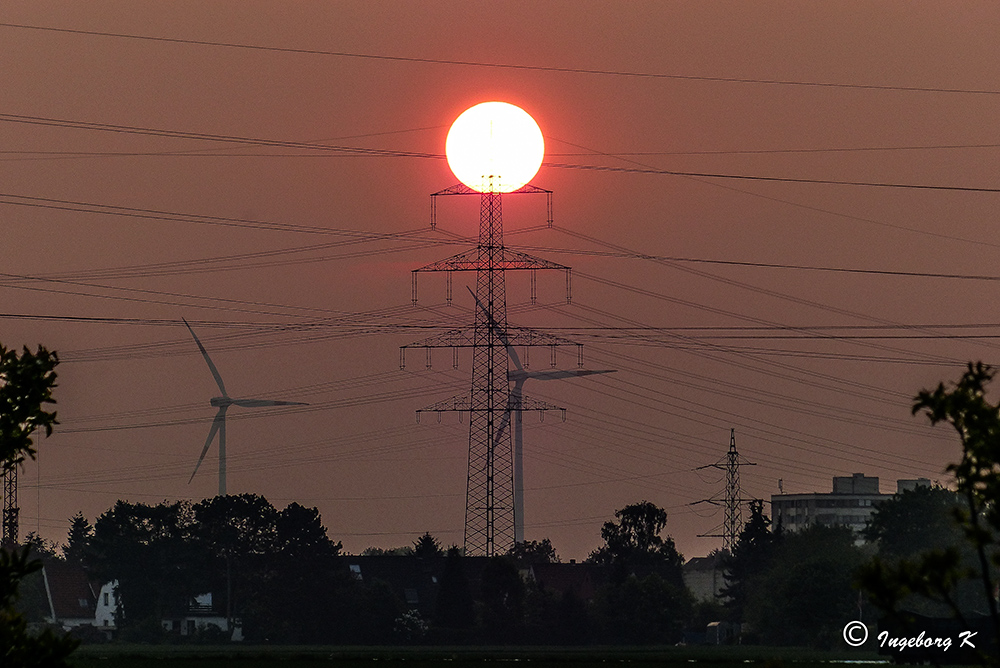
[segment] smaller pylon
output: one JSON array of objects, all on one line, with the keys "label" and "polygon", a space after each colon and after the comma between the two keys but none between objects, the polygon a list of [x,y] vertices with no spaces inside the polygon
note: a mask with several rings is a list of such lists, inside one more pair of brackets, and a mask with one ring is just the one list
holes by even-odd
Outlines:
[{"label": "smaller pylon", "polygon": [[17,487],[17,465],[15,464],[3,470],[3,499],[2,522],[2,538],[0,538],[0,544],[10,546],[18,544],[19,536],[19,513]]},{"label": "smaller pylon", "polygon": [[727,454],[727,465],[726,509],[724,529],[724,549],[732,554],[742,528],[742,516],[740,504],[741,489],[739,475],[739,455],[736,447],[735,434],[735,429],[731,429],[731,440],[729,450]]},{"label": "smaller pylon", "polygon": [[726,471],[726,481],[725,500],[721,501],[717,498],[706,499],[695,503],[706,503],[725,506],[725,517],[722,527],[717,526],[714,531],[722,529],[722,533],[699,534],[699,537],[722,537],[724,542],[723,546],[725,551],[732,554],[743,528],[742,515],[742,505],[744,501],[741,497],[741,489],[739,471],[740,465],[751,466],[756,464],[741,458],[736,446],[734,427],[731,431],[730,445],[726,456],[713,464],[700,467],[696,470],[715,468]]}]

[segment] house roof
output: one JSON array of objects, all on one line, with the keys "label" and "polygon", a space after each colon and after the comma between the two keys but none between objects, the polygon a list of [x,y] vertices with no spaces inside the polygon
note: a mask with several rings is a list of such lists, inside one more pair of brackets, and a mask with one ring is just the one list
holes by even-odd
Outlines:
[{"label": "house roof", "polygon": [[578,597],[584,600],[592,599],[597,589],[606,579],[605,569],[599,565],[586,563],[546,563],[544,564],[533,564],[530,568],[532,577],[541,587],[563,593],[572,592]]},{"label": "house roof", "polygon": [[74,618],[93,618],[96,610],[96,596],[86,573],[80,566],[56,560],[45,560],[43,567],[43,574],[50,603],[50,613],[55,620]]},{"label": "house roof", "polygon": [[683,564],[683,571],[687,572],[696,571],[709,571],[716,570],[722,567],[722,559],[715,555],[710,555],[703,557],[693,557]]}]

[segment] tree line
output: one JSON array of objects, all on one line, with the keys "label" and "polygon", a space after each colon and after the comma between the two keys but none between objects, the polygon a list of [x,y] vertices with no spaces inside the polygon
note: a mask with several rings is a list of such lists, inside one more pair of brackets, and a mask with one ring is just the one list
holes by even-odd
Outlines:
[{"label": "tree line", "polygon": [[[198,503],[177,502],[152,505],[119,501],[92,524],[79,513],[72,519],[62,558],[83,567],[96,581],[115,582],[116,626],[121,640],[149,642],[169,640],[160,624],[199,595],[212,591],[215,608],[231,621],[238,619],[248,642],[303,643],[485,642],[498,643],[677,642],[690,620],[693,601],[682,580],[682,559],[670,537],[661,535],[668,519],[665,510],[645,501],[627,506],[601,528],[604,544],[587,559],[598,585],[591,601],[576,592],[547,589],[523,576],[532,565],[561,562],[548,539],[518,543],[507,554],[489,559],[468,559],[456,545],[446,550],[427,532],[410,546],[391,549],[368,548],[360,556],[422,560],[437,580],[436,599],[419,613],[408,604],[404,593],[385,580],[360,578],[348,568],[353,557],[329,537],[317,510],[292,503],[280,511],[258,494],[218,496]],[[52,546],[38,545],[37,550],[55,557]]]},{"label": "tree line", "polygon": [[[668,644],[697,641],[710,621],[728,621],[743,624],[743,644],[798,645],[827,648],[837,647],[845,620],[875,621],[881,613],[866,594],[859,591],[858,572],[875,557],[891,564],[918,554],[928,545],[960,548],[972,558],[952,517],[963,501],[954,491],[933,487],[904,492],[878,506],[861,543],[849,528],[816,526],[792,533],[771,525],[761,502],[755,502],[732,555],[717,554],[726,583],[719,598],[697,602],[684,584],[681,557],[666,530],[667,513],[648,501],[626,506],[601,528],[603,544],[586,559],[597,583],[589,600],[576,591],[555,591],[525,577],[528,567],[561,562],[549,539],[519,543],[503,556],[477,560],[466,558],[457,546],[446,549],[428,532],[408,546],[366,549],[359,556],[421,561],[423,572],[437,577],[436,600],[417,611],[397,583],[353,575],[348,565],[357,559],[329,538],[317,509],[293,503],[279,511],[263,497],[251,494],[217,497],[197,503],[179,502],[150,505],[120,501],[91,524],[79,513],[72,519],[62,559],[79,564],[101,582],[117,582],[116,623],[121,641],[170,642],[160,623],[200,594],[212,591],[216,609],[230,620],[239,619],[248,643],[309,643]],[[966,610],[985,605],[976,588],[965,581],[957,597]],[[941,604],[922,598],[909,601],[911,610],[928,615],[948,614]],[[54,546],[35,540],[36,552],[55,558]],[[220,640],[222,635],[211,630],[201,640]]]}]

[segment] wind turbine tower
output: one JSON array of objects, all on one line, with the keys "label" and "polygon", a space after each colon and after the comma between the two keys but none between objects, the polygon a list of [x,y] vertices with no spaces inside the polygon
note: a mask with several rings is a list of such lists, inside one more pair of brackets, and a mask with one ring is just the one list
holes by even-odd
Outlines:
[{"label": "wind turbine tower", "polygon": [[[498,334],[507,351],[509,359],[515,366],[515,370],[508,372],[508,380],[513,382],[507,410],[504,421],[501,425],[500,432],[513,422],[514,426],[514,446],[513,450],[514,466],[514,506],[515,520],[514,537],[516,543],[524,541],[523,433],[522,414],[526,405],[533,403],[523,394],[523,388],[527,380],[533,379],[542,381],[564,379],[599,374],[613,373],[615,370],[592,370],[582,369],[530,371],[522,364],[515,348],[511,345],[505,330],[500,328],[490,317],[490,325],[498,329]],[[476,298],[477,307],[488,315],[488,309]],[[543,411],[548,409],[535,406],[535,410]],[[560,409],[564,415],[566,409]]]},{"label": "wind turbine tower", "polygon": [[227,493],[226,471],[226,414],[229,407],[234,405],[247,408],[254,408],[274,406],[307,405],[301,402],[261,399],[233,399],[228,394],[221,376],[202,343],[186,320],[182,320],[189,330],[205,360],[223,396],[211,398],[210,404],[218,409],[199,459],[189,481],[190,484],[204,459],[217,433],[219,437],[219,444],[218,449],[219,455],[219,495],[224,497]]}]

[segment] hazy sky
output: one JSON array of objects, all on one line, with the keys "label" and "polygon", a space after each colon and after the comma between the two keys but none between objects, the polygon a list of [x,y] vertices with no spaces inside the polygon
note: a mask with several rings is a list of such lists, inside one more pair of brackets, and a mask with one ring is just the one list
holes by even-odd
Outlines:
[{"label": "hazy sky", "polygon": [[[21,475],[21,528],[64,542],[69,518],[80,509],[92,521],[118,498],[147,502],[211,497],[217,487],[215,449],[187,484],[215,412],[208,402],[219,391],[180,318],[193,323],[233,395],[309,402],[305,409],[229,411],[229,491],[318,506],[332,538],[350,550],[407,544],[428,529],[448,545],[462,540],[469,427],[454,414],[414,421],[416,409],[469,390],[471,355],[437,351],[430,371],[420,350],[399,370],[399,347],[473,319],[466,275],[456,276],[454,306],[446,305],[444,276],[422,275],[417,307],[410,304],[410,270],[473,246],[479,215],[476,198],[440,198],[436,232],[429,227],[429,195],[456,183],[441,155],[448,126],[462,110],[484,100],[508,100],[533,114],[546,138],[548,158],[532,183],[554,191],[555,226],[546,229],[544,198],[504,198],[507,244],[574,268],[572,304],[566,306],[563,276],[539,273],[539,304],[530,305],[527,275],[508,275],[509,320],[583,342],[587,368],[618,368],[618,374],[525,386],[526,394],[568,408],[567,417],[524,415],[527,538],[550,537],[562,558],[583,558],[600,544],[600,525],[622,506],[645,498],[669,510],[669,531],[687,557],[719,547],[722,510],[696,501],[723,495],[723,472],[693,470],[723,457],[733,427],[741,454],[758,465],[741,471],[746,498],[770,498],[782,479],[785,492],[830,491],[831,476],[863,471],[892,493],[897,478],[947,479],[943,467],[959,455],[955,438],[908,413],[917,390],[957,376],[970,358],[996,362],[1000,315],[995,314],[1000,128],[1000,4],[985,2],[266,2],[8,2],[0,13],[0,290],[0,341],[9,346],[44,344],[60,352],[59,428]],[[685,176],[675,172],[812,181]],[[536,369],[549,362],[543,348],[530,356]],[[560,352],[558,366],[573,367],[575,356]]]}]

